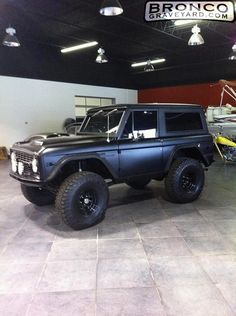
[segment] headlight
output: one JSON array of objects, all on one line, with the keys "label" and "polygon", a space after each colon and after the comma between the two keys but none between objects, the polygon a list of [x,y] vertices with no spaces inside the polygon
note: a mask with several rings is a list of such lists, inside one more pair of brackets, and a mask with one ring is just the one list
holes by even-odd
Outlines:
[{"label": "headlight", "polygon": [[37,173],[38,171],[38,162],[36,158],[34,157],[32,161],[32,169],[34,173]]},{"label": "headlight", "polygon": [[11,160],[12,170],[15,174],[17,171],[17,162],[16,155],[13,151],[11,154]]},{"label": "headlight", "polygon": [[18,165],[18,171],[19,175],[22,175],[24,171],[24,164],[21,162],[19,162]]}]

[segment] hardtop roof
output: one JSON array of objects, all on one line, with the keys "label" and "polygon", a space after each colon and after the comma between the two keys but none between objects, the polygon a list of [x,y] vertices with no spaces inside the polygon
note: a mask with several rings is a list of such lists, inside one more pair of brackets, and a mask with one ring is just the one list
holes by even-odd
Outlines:
[{"label": "hardtop roof", "polygon": [[147,107],[150,108],[157,108],[155,109],[162,108],[168,108],[166,107],[173,108],[186,108],[191,109],[202,108],[202,106],[197,104],[193,104],[177,103],[138,103],[136,104],[111,104],[113,105],[95,107],[89,110],[89,112],[91,112],[99,110],[107,110],[116,108],[123,109],[139,109]]}]

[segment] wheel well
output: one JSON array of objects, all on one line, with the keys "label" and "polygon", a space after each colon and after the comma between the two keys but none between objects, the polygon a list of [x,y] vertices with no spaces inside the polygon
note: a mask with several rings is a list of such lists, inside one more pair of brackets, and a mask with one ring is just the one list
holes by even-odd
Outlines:
[{"label": "wheel well", "polygon": [[100,160],[93,158],[90,159],[82,160],[75,160],[69,161],[64,165],[61,168],[58,172],[56,176],[53,180],[52,182],[57,186],[61,184],[65,179],[74,173],[80,171],[80,170],[93,172],[100,175],[101,176],[105,179],[110,179],[114,180],[112,175],[107,168]]},{"label": "wheel well", "polygon": [[111,173],[105,165],[99,160],[95,158],[92,158],[88,159],[81,161],[82,165],[82,170],[85,171],[90,171],[98,174],[104,178],[105,179],[113,179],[113,177]]},{"label": "wheel well", "polygon": [[185,157],[192,158],[202,163],[206,164],[205,160],[200,151],[196,148],[184,148],[177,150],[174,155],[172,159],[172,161],[176,159],[181,157]]}]

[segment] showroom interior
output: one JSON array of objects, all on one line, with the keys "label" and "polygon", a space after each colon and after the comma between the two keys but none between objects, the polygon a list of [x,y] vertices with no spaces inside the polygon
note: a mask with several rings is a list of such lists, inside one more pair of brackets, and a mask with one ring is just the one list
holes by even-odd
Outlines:
[{"label": "showroom interior", "polygon": [[[234,20],[220,20],[226,13],[226,3],[235,16],[236,1],[207,1],[205,7],[197,2],[167,2],[166,12],[181,12],[174,18],[158,19],[159,14],[147,22],[147,6],[149,2],[138,0],[131,1],[123,0],[50,0],[46,1],[2,0],[0,4],[0,238],[0,315],[29,316],[34,315],[108,315],[157,316],[202,315],[227,316],[236,315],[236,66],[236,24]],[[76,230],[65,223],[53,203],[41,206],[29,202],[21,193],[21,183],[8,174],[15,168],[11,149],[14,143],[21,142],[29,150],[35,143],[43,150],[45,132],[57,139],[51,149],[60,147],[60,139],[75,139],[88,110],[92,112],[91,117],[97,119],[103,110],[98,107],[113,106],[105,116],[109,127],[109,115],[117,111],[116,105],[144,107],[148,104],[166,104],[174,107],[173,103],[186,106],[201,105],[212,142],[214,153],[214,163],[203,166],[205,183],[199,198],[188,203],[173,203],[166,197],[165,182],[153,179],[144,187],[136,189],[122,182],[109,187],[109,200],[104,219],[82,230]],[[184,19],[179,18],[189,10],[201,12],[206,9],[217,12],[209,18]],[[108,134],[104,142],[110,146],[117,141]],[[77,173],[86,172],[80,163],[74,166]],[[153,12],[161,7],[163,2],[154,1]],[[63,148],[66,158],[69,142]],[[137,146],[138,142],[131,138],[130,142]],[[39,135],[27,141],[31,135]]]}]

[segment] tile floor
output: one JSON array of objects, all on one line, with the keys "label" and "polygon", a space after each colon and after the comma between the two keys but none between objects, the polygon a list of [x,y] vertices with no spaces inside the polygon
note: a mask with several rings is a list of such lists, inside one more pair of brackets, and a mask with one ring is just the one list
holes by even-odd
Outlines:
[{"label": "tile floor", "polygon": [[210,168],[206,175],[206,186],[201,198],[193,203],[185,205],[176,205],[166,201],[164,197],[163,183],[153,182],[143,191],[136,191],[125,185],[120,185],[110,188],[110,202],[106,218],[101,224],[83,231],[73,231],[60,222],[52,207],[39,208],[27,202],[20,193],[19,184],[8,176],[9,162],[0,161],[0,315],[38,316],[51,315],[71,315],[118,315],[147,316],[152,315],[195,316],[225,316],[236,315],[236,165],[230,164],[224,166],[219,160]]}]

